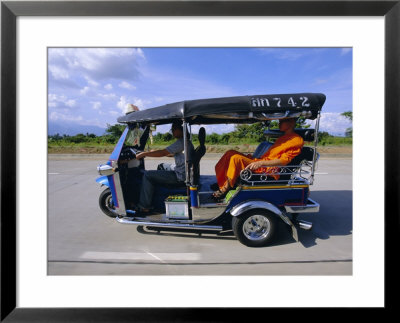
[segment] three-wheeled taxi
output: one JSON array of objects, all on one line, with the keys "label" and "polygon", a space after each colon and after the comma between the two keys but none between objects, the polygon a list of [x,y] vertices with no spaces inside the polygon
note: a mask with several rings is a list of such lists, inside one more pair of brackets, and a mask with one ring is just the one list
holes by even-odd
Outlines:
[{"label": "three-wheeled taxi", "polygon": [[[221,234],[232,231],[239,241],[245,245],[253,247],[264,246],[271,242],[277,231],[277,225],[280,220],[290,228],[294,239],[298,242],[297,227],[308,230],[312,229],[312,223],[297,218],[300,213],[319,212],[319,204],[309,197],[318,158],[317,147],[320,112],[326,98],[324,94],[312,93],[299,94],[258,95],[184,101],[130,113],[118,118],[118,122],[127,125],[107,163],[98,166],[98,171],[101,176],[95,181],[107,187],[100,195],[99,202],[101,210],[107,215],[114,218],[120,223],[141,226],[141,230],[203,232]],[[242,170],[237,186],[228,193],[222,201],[216,201],[212,196],[212,186],[216,181],[215,175],[201,175],[200,162],[206,151],[205,142],[206,135],[204,127],[199,128],[198,136],[199,146],[190,153],[185,149],[185,160],[186,180],[181,186],[157,185],[152,204],[157,214],[141,218],[128,206],[138,203],[142,178],[145,168],[145,161],[134,159],[137,153],[144,150],[149,136],[150,127],[171,123],[177,119],[183,122],[185,148],[192,138],[192,125],[233,124],[263,122],[267,125],[273,120],[299,117],[315,120],[315,129],[295,129],[306,141],[311,143],[303,147],[302,152],[286,166],[279,166],[280,179],[276,180],[262,173],[254,173],[249,170]],[[271,145],[271,141],[265,141],[258,146],[252,156],[260,158]],[[270,130],[265,133],[270,138],[282,134],[277,130]]]}]

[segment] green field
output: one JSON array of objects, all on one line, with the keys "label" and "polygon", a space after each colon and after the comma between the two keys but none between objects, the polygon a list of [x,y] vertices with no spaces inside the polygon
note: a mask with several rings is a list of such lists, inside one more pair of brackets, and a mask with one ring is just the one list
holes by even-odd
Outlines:
[{"label": "green field", "polygon": [[[51,153],[111,153],[115,146],[123,131],[125,126],[119,125],[112,125],[107,128],[105,135],[99,136],[87,133],[73,136],[63,135],[56,135],[48,136],[48,152]],[[229,133],[219,134],[215,133],[207,134],[206,141],[207,152],[221,153],[233,148],[242,152],[253,152],[261,141],[265,141],[265,136],[263,133],[264,128],[259,122],[251,125],[240,125],[236,126],[235,130]],[[352,136],[344,137],[333,136],[326,132],[319,132],[319,147],[341,147],[351,151],[352,141]],[[174,139],[171,133],[158,133],[153,136],[153,143],[149,140],[145,150],[155,150],[164,148],[173,143]],[[195,147],[199,144],[197,134],[193,134],[193,143]],[[314,143],[306,142],[306,146]]]},{"label": "green field", "polygon": [[[114,144],[105,144],[83,143],[63,143],[60,142],[56,143],[48,143],[48,153],[53,154],[66,154],[64,153],[73,154],[108,154],[112,152],[115,146]],[[226,144],[228,145],[220,144],[207,144],[206,142],[207,153],[222,153],[228,150],[232,149],[244,152],[254,152],[258,144],[257,143],[249,144]],[[351,153],[352,149],[351,142],[338,140],[333,143],[321,143],[317,146],[321,152],[334,152],[339,151],[345,153]],[[164,144],[155,144],[146,146],[146,149],[153,150],[162,149],[168,146],[169,142]],[[199,143],[194,142],[195,148]]]}]

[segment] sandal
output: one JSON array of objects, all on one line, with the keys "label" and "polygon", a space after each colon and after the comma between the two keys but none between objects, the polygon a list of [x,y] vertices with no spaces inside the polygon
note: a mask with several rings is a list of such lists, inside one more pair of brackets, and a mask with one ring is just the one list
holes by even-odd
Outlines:
[{"label": "sandal", "polygon": [[220,189],[214,192],[212,195],[213,198],[218,201],[223,199],[229,191],[231,189],[228,185],[228,187],[225,188],[225,186],[222,190]]},{"label": "sandal", "polygon": [[219,189],[212,194],[212,197],[217,200],[222,200],[226,195],[232,188],[228,179],[227,181],[222,188]]},{"label": "sandal", "polygon": [[223,198],[224,196],[225,198],[226,192],[220,191],[222,190],[218,190],[216,191],[212,194],[212,196],[213,198],[219,200]]}]

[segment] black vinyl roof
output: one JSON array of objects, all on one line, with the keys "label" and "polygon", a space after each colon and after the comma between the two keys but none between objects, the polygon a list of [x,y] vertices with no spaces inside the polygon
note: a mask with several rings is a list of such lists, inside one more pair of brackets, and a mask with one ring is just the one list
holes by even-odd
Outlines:
[{"label": "black vinyl roof", "polygon": [[123,123],[146,123],[163,124],[170,123],[177,119],[184,119],[190,124],[244,123],[251,123],[259,121],[303,116],[309,119],[315,119],[322,107],[326,99],[325,95],[320,93],[299,93],[295,94],[281,94],[242,96],[182,101],[148,109],[129,113],[124,116],[118,118],[118,122]]}]

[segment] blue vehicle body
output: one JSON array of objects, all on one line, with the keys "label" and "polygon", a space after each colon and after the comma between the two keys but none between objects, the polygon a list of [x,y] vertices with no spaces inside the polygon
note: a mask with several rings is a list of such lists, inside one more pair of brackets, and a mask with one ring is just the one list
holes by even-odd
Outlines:
[{"label": "blue vehicle body", "polygon": [[[115,183],[114,176],[118,176],[118,174],[114,174],[112,175],[104,176],[100,176],[100,177],[96,179],[96,182],[102,185],[104,185],[110,188],[114,205],[117,209],[119,207],[119,203],[117,193],[117,189]],[[125,140],[128,132],[128,127],[126,127],[117,143],[106,164],[110,166],[117,163],[123,146]]]},{"label": "blue vehicle body", "polygon": [[108,187],[110,186],[108,176],[101,176],[97,178],[96,181],[98,183],[102,185],[102,186],[106,186]]}]

